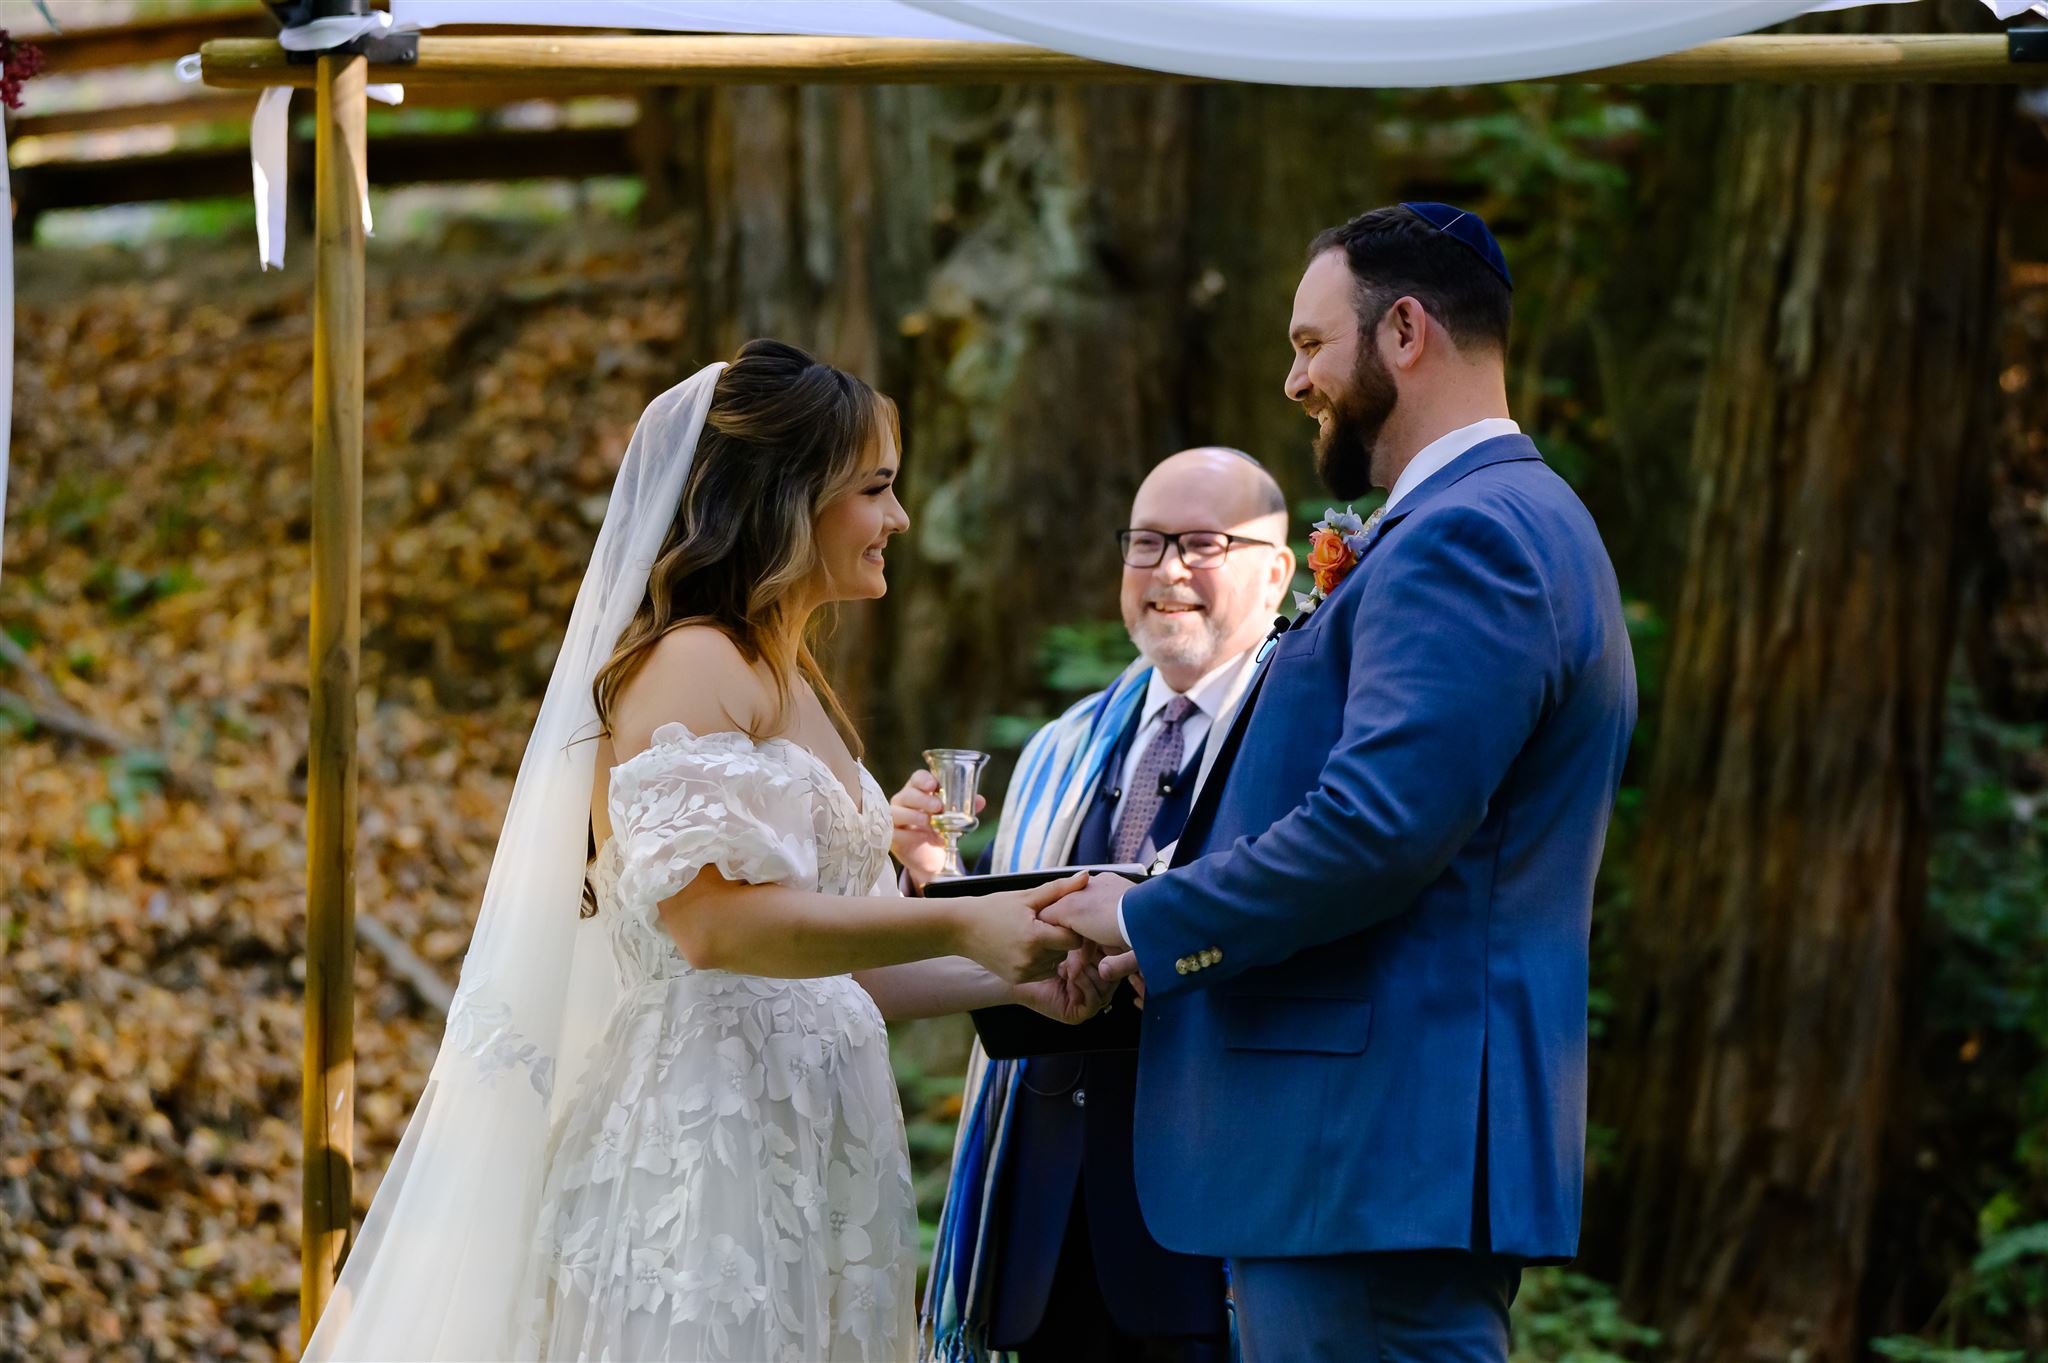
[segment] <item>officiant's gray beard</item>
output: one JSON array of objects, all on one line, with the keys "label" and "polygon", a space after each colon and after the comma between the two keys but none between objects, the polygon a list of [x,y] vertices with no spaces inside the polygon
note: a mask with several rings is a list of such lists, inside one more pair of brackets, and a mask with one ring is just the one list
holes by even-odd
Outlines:
[{"label": "officiant's gray beard", "polygon": [[1376,348],[1362,340],[1348,393],[1328,399],[1331,421],[1327,430],[1319,431],[1314,448],[1317,473],[1332,496],[1348,501],[1363,497],[1375,484],[1376,447],[1387,422],[1398,405],[1398,386]]},{"label": "officiant's gray beard", "polygon": [[1222,632],[1212,614],[1206,607],[1171,617],[1178,625],[1147,609],[1153,603],[1204,605],[1192,594],[1148,593],[1133,619],[1126,619],[1127,631],[1145,659],[1152,664],[1205,671],[1217,657],[1223,642]]}]

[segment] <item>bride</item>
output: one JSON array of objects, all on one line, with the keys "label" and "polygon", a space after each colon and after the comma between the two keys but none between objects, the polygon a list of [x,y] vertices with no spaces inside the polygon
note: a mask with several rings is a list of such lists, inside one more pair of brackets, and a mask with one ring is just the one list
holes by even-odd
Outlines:
[{"label": "bride", "polygon": [[901,899],[889,872],[889,802],[858,759],[859,742],[805,642],[821,606],[884,594],[884,546],[909,525],[893,487],[900,467],[893,406],[858,380],[780,342],[757,340],[654,400],[635,429],[523,763],[440,1054],[305,1358],[328,1360],[902,1360],[913,1354],[916,1224],[905,1138],[882,1022],[1013,1001],[1077,1022],[1106,999],[1091,949],[1036,915],[1080,880],[978,899]]}]

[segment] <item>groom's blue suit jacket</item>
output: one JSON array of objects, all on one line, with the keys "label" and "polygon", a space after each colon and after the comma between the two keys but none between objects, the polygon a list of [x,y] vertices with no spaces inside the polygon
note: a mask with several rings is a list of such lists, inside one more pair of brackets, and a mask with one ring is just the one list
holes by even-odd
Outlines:
[{"label": "groom's blue suit jacket", "polygon": [[1546,1262],[1575,1254],[1579,1228],[1584,1147],[1589,925],[1593,881],[1636,712],[1635,677],[1616,577],[1590,515],[1524,436],[1484,441],[1419,485],[1384,520],[1357,566],[1320,607],[1276,640],[1194,810],[1170,871],[1127,893],[1123,916],[1148,986],[1138,1085],[1135,1165],[1141,1210],[1159,1242],[1178,1251],[1243,1258],[1462,1247]]}]

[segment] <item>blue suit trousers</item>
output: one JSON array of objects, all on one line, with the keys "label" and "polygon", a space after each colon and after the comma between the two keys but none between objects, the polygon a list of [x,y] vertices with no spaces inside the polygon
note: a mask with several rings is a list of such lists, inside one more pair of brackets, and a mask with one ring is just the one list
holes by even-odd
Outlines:
[{"label": "blue suit trousers", "polygon": [[1509,1353],[1509,1309],[1520,1285],[1520,1260],[1458,1251],[1398,1251],[1328,1256],[1232,1259],[1231,1275],[1244,1363],[1506,1363]]}]

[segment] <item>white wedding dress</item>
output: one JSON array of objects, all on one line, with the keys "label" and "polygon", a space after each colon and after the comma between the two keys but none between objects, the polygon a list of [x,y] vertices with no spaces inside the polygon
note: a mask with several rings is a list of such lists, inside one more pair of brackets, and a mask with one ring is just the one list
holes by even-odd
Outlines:
[{"label": "white wedding dress", "polygon": [[660,923],[657,906],[708,864],[731,878],[847,895],[890,893],[888,801],[863,767],[859,802],[810,750],[782,738],[757,743],[738,733],[694,734],[678,723],[657,729],[650,747],[612,770],[608,799],[614,834],[599,851],[591,879],[620,979],[620,995],[577,1091],[553,1128],[519,1331],[523,1358],[618,1363],[695,1363],[705,1360],[906,1360],[914,1351],[915,1212],[904,1129],[882,1020],[870,997],[849,975],[788,981],[691,967]]}]

